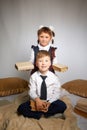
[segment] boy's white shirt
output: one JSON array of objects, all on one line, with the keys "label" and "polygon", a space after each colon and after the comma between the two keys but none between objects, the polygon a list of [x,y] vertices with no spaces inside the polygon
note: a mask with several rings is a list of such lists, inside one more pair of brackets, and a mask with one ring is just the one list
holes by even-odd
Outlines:
[{"label": "boy's white shirt", "polygon": [[[44,50],[49,51],[50,46],[51,47],[54,47],[52,43],[49,43],[48,45],[44,47],[39,44],[37,45],[39,48],[39,50]],[[34,63],[34,51],[35,50],[31,49],[30,60],[29,61],[33,63]],[[56,56],[53,60],[53,64],[57,64],[58,63],[57,56],[57,51],[55,49],[55,56]]]},{"label": "boy's white shirt", "polygon": [[[46,75],[47,77],[45,81],[47,86],[47,100],[51,103],[56,100],[59,99],[60,95],[61,89],[60,90],[61,86],[58,78],[58,76],[57,76],[53,73],[50,71],[48,71]],[[40,93],[42,80],[41,75],[40,77],[41,73],[38,71],[35,72],[35,73],[31,75],[29,82],[29,87],[30,89],[28,93],[29,93],[30,97],[30,98],[34,100],[35,98],[40,97]]]}]

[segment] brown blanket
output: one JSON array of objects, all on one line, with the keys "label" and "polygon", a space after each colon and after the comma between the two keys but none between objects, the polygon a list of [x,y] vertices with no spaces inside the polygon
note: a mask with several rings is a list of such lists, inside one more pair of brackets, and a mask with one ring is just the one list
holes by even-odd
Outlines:
[{"label": "brown blanket", "polygon": [[10,104],[6,105],[0,107],[0,130],[80,130],[77,125],[77,120],[74,114],[73,113],[73,108],[70,101],[66,96],[62,97],[62,100],[67,104],[67,108],[65,112],[64,111],[65,119],[63,119],[53,116],[49,118],[45,118],[43,117],[39,120],[28,118],[26,118],[22,116],[18,116],[16,112],[17,108],[18,108],[19,104],[23,102],[22,99],[26,98],[26,95],[21,95],[23,96],[19,96],[15,101]]}]

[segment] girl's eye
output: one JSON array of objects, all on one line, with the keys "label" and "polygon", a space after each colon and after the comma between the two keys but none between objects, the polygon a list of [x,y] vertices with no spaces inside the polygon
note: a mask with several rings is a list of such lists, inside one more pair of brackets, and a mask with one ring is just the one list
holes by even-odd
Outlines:
[{"label": "girl's eye", "polygon": [[40,36],[40,38],[43,38],[43,36]]}]

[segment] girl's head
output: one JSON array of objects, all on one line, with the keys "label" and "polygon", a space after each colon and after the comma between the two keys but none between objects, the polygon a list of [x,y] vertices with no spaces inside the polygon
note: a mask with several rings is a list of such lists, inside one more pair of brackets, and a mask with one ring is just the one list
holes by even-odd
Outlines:
[{"label": "girl's head", "polygon": [[44,27],[40,28],[37,32],[38,38],[38,43],[43,46],[45,46],[49,44],[49,42],[53,41],[51,42],[53,43],[54,42],[53,38],[55,35],[55,33],[48,27]]}]

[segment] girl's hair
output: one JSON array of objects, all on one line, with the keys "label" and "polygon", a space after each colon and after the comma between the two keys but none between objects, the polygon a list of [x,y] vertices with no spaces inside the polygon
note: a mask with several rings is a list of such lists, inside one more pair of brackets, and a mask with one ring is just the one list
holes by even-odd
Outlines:
[{"label": "girl's hair", "polygon": [[[42,32],[47,33],[52,37],[56,37],[55,36],[54,30],[53,32],[49,27],[44,27],[40,28],[37,32],[38,37]],[[52,45],[54,43],[54,39],[52,39]],[[39,43],[39,39],[37,42]]]},{"label": "girl's hair", "polygon": [[47,56],[50,58],[51,61],[50,53],[48,51],[44,50],[40,50],[37,54],[36,57],[36,61],[40,58]]}]

